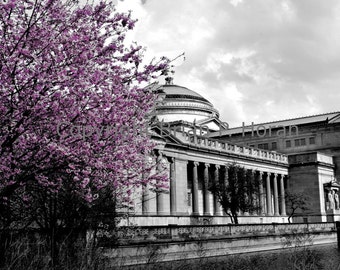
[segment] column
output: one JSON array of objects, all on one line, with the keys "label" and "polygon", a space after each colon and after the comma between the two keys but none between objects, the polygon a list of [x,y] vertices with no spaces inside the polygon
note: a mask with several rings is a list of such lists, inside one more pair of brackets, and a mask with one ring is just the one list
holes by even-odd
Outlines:
[{"label": "column", "polygon": [[277,173],[274,173],[273,183],[274,185],[274,214],[275,216],[279,216],[279,207],[278,192],[277,177]]},{"label": "column", "polygon": [[199,164],[198,162],[194,162],[193,171],[193,183],[192,188],[193,206],[193,215],[199,215],[198,198],[198,168],[197,168]]},{"label": "column", "polygon": [[270,178],[270,174],[268,171],[266,174],[266,189],[267,195],[266,193],[267,205],[267,215],[272,215],[272,204],[271,191]]},{"label": "column", "polygon": [[[255,171],[251,169],[249,169],[250,173],[248,174],[252,177],[249,179],[250,183],[248,193],[249,201],[252,206],[255,210],[257,208],[258,202],[254,196],[254,192],[253,187],[254,187]],[[253,215],[257,213],[252,210],[254,209],[250,209],[249,214]]]},{"label": "column", "polygon": [[[161,190],[157,190],[156,194],[157,208],[157,215],[165,215],[165,193]],[[163,160],[163,156],[161,152],[160,151],[157,157],[157,172],[161,174],[164,169],[162,164]]]},{"label": "column", "polygon": [[228,178],[229,180],[228,173],[228,166],[225,166],[224,182],[224,184],[226,189],[229,185],[229,181]]},{"label": "column", "polygon": [[[224,184],[223,182],[224,186],[224,189],[227,189],[229,186],[229,179],[228,170],[228,166],[223,166],[225,167],[224,176]],[[225,216],[227,215],[224,210],[222,206],[223,211],[223,215]]]},{"label": "column", "polygon": [[170,214],[172,215],[176,215],[177,213],[176,194],[176,177],[175,166],[175,162],[173,157],[171,157],[169,158],[170,168]]},{"label": "column", "polygon": [[134,191],[133,189],[132,195],[133,194],[132,196],[136,198],[132,201],[133,207],[133,208],[128,210],[132,211],[135,215],[141,215],[143,214],[142,210],[143,208],[143,185],[136,187]]},{"label": "column", "polygon": [[211,164],[205,163],[204,174],[204,215],[211,215],[210,210],[210,196],[208,188],[209,186],[209,172],[208,170]]},{"label": "column", "polygon": [[[218,198],[215,194],[214,197],[214,215],[221,215],[220,206],[218,199]],[[217,185],[219,185],[219,170],[220,166],[219,165],[215,165],[214,178],[214,183]]]},{"label": "column", "polygon": [[258,195],[258,191],[260,191],[256,189],[259,188],[255,185],[258,183],[257,175],[257,171],[255,170],[251,170],[252,172],[252,192],[251,197],[254,207],[254,209],[251,214],[256,216],[259,214],[259,210],[261,206],[260,205],[260,199]]},{"label": "column", "polygon": [[176,205],[176,215],[187,215],[188,213],[188,200],[187,202],[188,195],[187,193],[188,189],[188,179],[187,170],[188,162],[187,160],[176,157],[173,161],[174,163],[173,167],[175,168],[174,173],[175,187],[175,192],[173,193],[175,197]]},{"label": "column", "polygon": [[264,215],[265,203],[264,196],[263,179],[263,172],[260,171],[258,176],[259,182],[258,180],[259,184],[259,197],[260,205],[260,209],[259,211],[260,215]]},{"label": "column", "polygon": [[[144,187],[143,185],[142,202],[142,211],[143,215],[155,215],[157,212],[156,197],[156,193],[149,189],[152,185],[149,183],[147,183]],[[156,161],[154,157],[147,157],[147,161],[149,164],[151,166],[156,163]],[[154,174],[155,172],[155,168],[153,167],[150,172],[150,174]]]},{"label": "column", "polygon": [[149,187],[147,186],[143,186],[142,201],[142,211],[143,215],[145,215],[149,214],[150,210],[150,200]]},{"label": "column", "polygon": [[286,211],[285,198],[284,179],[284,175],[281,174],[280,181],[280,194],[281,210],[281,215],[286,215]]}]

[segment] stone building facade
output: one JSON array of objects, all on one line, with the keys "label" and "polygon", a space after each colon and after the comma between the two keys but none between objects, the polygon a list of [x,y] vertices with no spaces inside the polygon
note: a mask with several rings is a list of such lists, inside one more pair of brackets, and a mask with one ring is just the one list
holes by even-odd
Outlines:
[{"label": "stone building facade", "polygon": [[[244,123],[239,127],[227,129],[217,132],[212,132],[207,136],[243,146],[280,152],[288,156],[288,174],[289,176],[288,187],[291,191],[303,192],[311,198],[311,205],[309,210],[301,213],[300,217],[294,219],[297,221],[327,221],[340,220],[340,213],[338,200],[340,172],[340,112],[329,113],[279,121],[265,123],[245,125]],[[331,200],[335,200],[334,204]]]},{"label": "stone building facade", "polygon": [[157,89],[161,102],[156,106],[155,121],[151,127],[153,138],[159,144],[155,150],[157,160],[168,167],[170,183],[167,192],[156,192],[146,187],[136,192],[134,211],[128,221],[140,225],[156,225],[223,224],[230,223],[230,219],[223,211],[216,198],[208,189],[209,184],[215,181],[228,181],[227,170],[229,164],[236,163],[250,171],[261,182],[256,201],[260,206],[261,210],[254,213],[239,213],[239,223],[269,223],[274,222],[283,223],[288,222],[285,195],[286,190],[308,194],[311,199],[310,209],[294,217],[295,222],[312,222],[340,220],[339,186],[337,179],[340,175],[340,139],[340,112],[331,113],[267,123],[244,125],[240,127],[232,128],[219,119],[219,113],[210,102],[196,92],[184,87],[175,85],[170,78],[166,84]]},{"label": "stone building facade", "polygon": [[158,89],[161,101],[156,108],[156,113],[158,121],[151,126],[153,137],[159,145],[155,148],[156,158],[168,166],[169,176],[169,189],[165,192],[156,192],[146,187],[136,192],[134,212],[129,218],[130,224],[147,225],[161,225],[176,224],[180,225],[199,224],[225,224],[230,223],[230,218],[223,211],[217,199],[208,189],[209,183],[216,181],[228,181],[227,170],[229,164],[236,163],[250,171],[254,178],[260,179],[259,193],[256,202],[261,205],[261,210],[254,213],[239,213],[239,223],[269,223],[273,222],[286,223],[287,219],[284,196],[288,183],[288,159],[286,155],[278,152],[242,146],[217,139],[207,137],[213,131],[226,130],[226,126],[219,118],[219,113],[208,100],[195,92],[184,87],[178,86],[170,82]]}]

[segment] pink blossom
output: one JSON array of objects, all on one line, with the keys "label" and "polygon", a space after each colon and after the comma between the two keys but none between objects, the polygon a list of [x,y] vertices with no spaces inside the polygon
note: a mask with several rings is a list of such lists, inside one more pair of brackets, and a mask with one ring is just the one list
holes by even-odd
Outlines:
[{"label": "pink blossom", "polygon": [[[126,46],[124,41],[126,32],[133,28],[135,23],[130,14],[115,13],[113,5],[102,2],[96,5],[77,6],[74,1],[37,0],[39,1],[11,0],[6,3],[0,2],[0,175],[0,198],[7,186],[27,187],[33,183],[52,192],[57,193],[63,188],[65,179],[72,179],[75,194],[87,202],[92,202],[102,187],[110,187],[118,193],[121,201],[130,202],[132,191],[137,187],[148,184],[162,188],[167,186],[167,178],[165,174],[150,174],[156,163],[154,159],[147,160],[145,154],[150,153],[155,146],[144,130],[147,125],[147,115],[152,109],[156,97],[153,93],[145,91],[142,86],[151,83],[152,78],[156,78],[169,66],[169,62],[165,57],[157,63],[142,64],[144,49],[138,45]],[[103,126],[122,127],[129,127],[142,132],[133,132],[126,128],[124,132],[112,132],[107,136],[100,136],[98,132],[91,136],[85,136],[82,132],[73,137],[70,131],[71,126],[89,126],[93,131],[103,130]],[[27,174],[32,178],[27,181]]]}]

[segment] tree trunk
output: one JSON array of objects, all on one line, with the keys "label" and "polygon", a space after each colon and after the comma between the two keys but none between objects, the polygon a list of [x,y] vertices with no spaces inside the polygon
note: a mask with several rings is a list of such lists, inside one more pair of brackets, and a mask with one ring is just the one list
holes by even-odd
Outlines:
[{"label": "tree trunk", "polygon": [[238,217],[236,212],[232,212],[232,213],[234,224],[238,224]]},{"label": "tree trunk", "polygon": [[56,202],[57,204],[56,197],[53,195],[50,196],[50,200],[49,211],[50,211],[49,216],[49,235],[50,245],[51,265],[52,269],[55,269],[58,264],[59,260],[58,259],[58,251],[57,238],[57,234],[56,230],[57,228],[56,207],[57,209]]},{"label": "tree trunk", "polygon": [[230,218],[232,224],[234,224],[234,220],[233,217],[230,213],[226,213]]},{"label": "tree trunk", "polygon": [[294,214],[295,214],[295,210],[293,209],[288,218],[288,222],[291,223],[291,220]]}]

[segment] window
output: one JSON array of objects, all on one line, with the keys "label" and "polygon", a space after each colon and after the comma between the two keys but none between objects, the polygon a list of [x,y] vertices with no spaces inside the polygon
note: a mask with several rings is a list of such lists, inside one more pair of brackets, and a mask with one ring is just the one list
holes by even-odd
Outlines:
[{"label": "window", "polygon": [[254,145],[250,145],[248,146],[254,148],[256,146]]},{"label": "window", "polygon": [[276,150],[277,148],[277,142],[272,142],[272,150]]},{"label": "window", "polygon": [[315,144],[315,137],[310,137],[309,140],[309,144]]},{"label": "window", "polygon": [[286,148],[290,148],[291,146],[291,142],[292,141],[288,140],[286,142]]},{"label": "window", "polygon": [[300,138],[302,139],[296,139],[294,140],[295,146],[305,146],[306,144],[306,139],[304,138]]},{"label": "window", "polygon": [[258,148],[261,149],[266,150],[270,149],[267,147],[269,147],[268,143],[263,143],[265,144],[258,144]]}]

